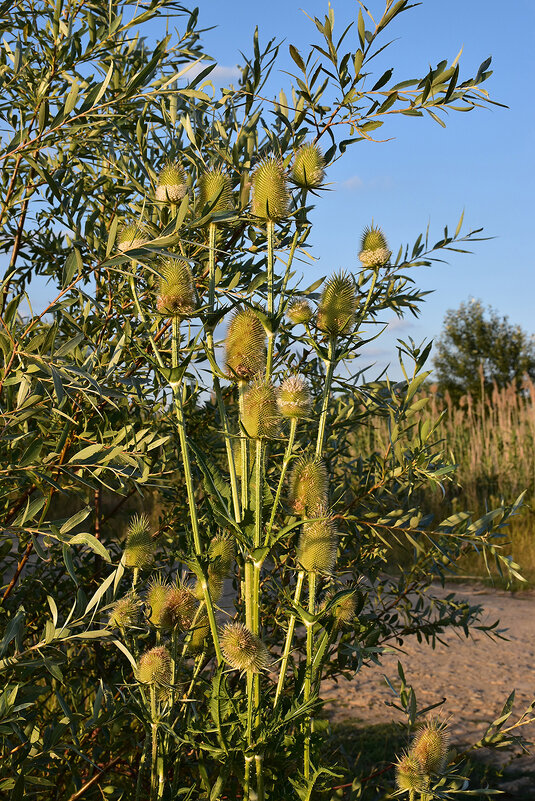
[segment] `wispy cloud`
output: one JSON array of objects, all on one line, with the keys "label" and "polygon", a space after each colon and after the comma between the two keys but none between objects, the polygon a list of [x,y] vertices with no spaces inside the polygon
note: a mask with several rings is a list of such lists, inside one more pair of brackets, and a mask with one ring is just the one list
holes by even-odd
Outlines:
[{"label": "wispy cloud", "polygon": [[364,180],[359,175],[354,175],[342,182],[341,181],[339,187],[347,191],[364,191],[368,190],[375,191],[384,191],[389,190],[395,185],[392,177],[387,175],[374,177],[368,180]]},{"label": "wispy cloud", "polygon": [[[207,80],[210,80],[215,83],[221,83],[227,81],[238,79],[240,72],[238,66],[222,65],[217,64],[212,71],[207,77]],[[202,62],[193,66],[181,77],[184,82],[190,82],[205,69],[210,65],[210,62]]]},{"label": "wispy cloud", "polygon": [[415,324],[413,320],[394,317],[388,321],[388,325],[387,327],[389,331],[394,331],[398,332],[408,330],[414,327]]},{"label": "wispy cloud", "polygon": [[341,188],[349,190],[361,189],[364,185],[363,181],[358,175],[354,175],[341,183]]}]

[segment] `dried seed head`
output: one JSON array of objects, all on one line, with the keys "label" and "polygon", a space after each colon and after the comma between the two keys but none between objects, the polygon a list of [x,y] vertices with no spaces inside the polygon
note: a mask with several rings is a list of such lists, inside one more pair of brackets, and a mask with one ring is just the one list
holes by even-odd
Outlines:
[{"label": "dried seed head", "polygon": [[248,382],[264,370],[266,362],[266,334],[261,322],[253,310],[248,308],[237,310],[230,322],[226,339],[226,361],[229,377],[235,379]]},{"label": "dried seed head", "polygon": [[313,313],[312,309],[309,303],[306,299],[302,298],[303,299],[297,299],[291,303],[286,312],[289,320],[295,325],[308,323],[312,319]]},{"label": "dried seed head", "polygon": [[219,169],[212,169],[202,174],[199,179],[199,205],[202,212],[207,206],[211,215],[214,214],[229,211],[232,207],[232,188],[230,178]]},{"label": "dried seed head", "polygon": [[411,753],[416,759],[421,769],[424,774],[440,774],[444,770],[448,753],[449,737],[446,731],[445,724],[439,720],[427,721],[420,731],[416,736],[411,747]]},{"label": "dried seed head", "polygon": [[278,395],[277,399],[279,410],[282,416],[288,418],[301,418],[305,417],[309,414],[311,406],[311,400],[309,390],[305,381],[300,376],[291,376],[284,380],[278,390]]},{"label": "dried seed head", "polygon": [[192,653],[197,653],[203,650],[207,645],[206,641],[210,633],[210,627],[208,617],[206,613],[200,615],[192,629],[192,635],[189,644],[189,648]]},{"label": "dried seed head", "polygon": [[166,694],[166,689],[170,682],[171,678],[171,660],[169,652],[165,646],[158,646],[147,651],[140,657],[136,672],[136,678],[140,683],[155,686]]},{"label": "dried seed head", "polygon": [[164,166],[159,175],[156,190],[156,199],[161,202],[178,203],[186,194],[187,189],[185,172],[178,162],[169,162]]},{"label": "dried seed head", "polygon": [[149,520],[146,515],[142,514],[134,517],[129,526],[127,533],[124,560],[125,566],[131,568],[147,569],[151,566],[153,561],[154,547],[150,530]]},{"label": "dried seed head", "polygon": [[157,308],[162,315],[166,316],[186,318],[192,316],[196,308],[195,288],[191,270],[187,262],[181,259],[167,258],[161,260],[159,266],[160,278],[158,291]]},{"label": "dried seed head", "polygon": [[177,628],[183,631],[189,630],[195,615],[198,605],[198,603],[194,593],[190,587],[181,583],[177,583],[169,588],[165,600],[161,614],[161,627],[170,630]]},{"label": "dried seed head", "polygon": [[149,234],[146,227],[141,223],[131,223],[122,227],[118,233],[117,238],[117,247],[119,251],[124,252],[142,247],[145,244],[149,241]]},{"label": "dried seed head", "polygon": [[302,532],[300,537],[297,556],[300,565],[308,572],[332,573],[336,560],[338,536],[334,522],[326,509],[318,509],[317,514],[322,516],[322,519],[314,520],[303,524]]},{"label": "dried seed head", "polygon": [[289,197],[286,185],[286,180],[283,167],[280,161],[273,156],[262,161],[257,167],[252,177],[253,198],[252,203],[252,214],[262,219],[276,221],[285,217],[288,213]]},{"label": "dried seed head", "polygon": [[149,584],[146,596],[146,602],[149,609],[149,622],[156,627],[164,627],[163,616],[169,593],[171,588],[167,581],[159,576],[151,581]]},{"label": "dried seed head", "polygon": [[298,151],[295,158],[293,167],[292,176],[295,183],[300,187],[306,189],[314,189],[318,188],[322,185],[324,177],[324,159],[319,147],[312,143],[306,143]]},{"label": "dried seed head", "polygon": [[366,228],[362,237],[361,250],[359,254],[359,258],[363,266],[372,268],[385,266],[389,261],[391,254],[387,241],[381,229],[372,225]]},{"label": "dried seed head", "polygon": [[423,790],[425,785],[425,778],[418,762],[412,753],[408,752],[403,754],[398,760],[396,764],[396,782],[399,790],[412,792],[413,793]]},{"label": "dried seed head", "polygon": [[317,328],[331,336],[336,336],[349,332],[354,322],[354,317],[357,306],[357,294],[355,282],[351,275],[342,272],[333,276],[327,281],[318,306],[317,317]]},{"label": "dried seed head", "polygon": [[294,511],[302,516],[311,511],[314,512],[317,508],[326,505],[328,498],[328,477],[324,463],[321,459],[314,457],[301,457],[295,464],[290,477],[290,502]]},{"label": "dried seed head", "polygon": [[113,627],[126,628],[136,625],[139,621],[141,606],[141,602],[137,595],[133,592],[129,592],[126,596],[117,600],[111,610],[109,618],[109,625]]},{"label": "dried seed head", "polygon": [[243,397],[243,408],[241,422],[249,437],[258,439],[278,437],[279,432],[279,425],[280,419],[275,388],[270,384],[265,384],[261,378],[250,385]]},{"label": "dried seed head", "polygon": [[251,671],[257,673],[267,668],[270,661],[266,646],[258,636],[254,634],[241,623],[229,623],[224,628],[221,634],[221,648],[226,661],[233,667],[241,671]]}]

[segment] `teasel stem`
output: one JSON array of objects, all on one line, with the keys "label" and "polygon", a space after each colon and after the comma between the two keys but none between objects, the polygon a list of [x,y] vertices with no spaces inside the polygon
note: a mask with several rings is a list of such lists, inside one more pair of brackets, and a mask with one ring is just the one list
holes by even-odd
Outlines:
[{"label": "teasel stem", "polygon": [[286,474],[291,460],[291,456],[295,439],[298,418],[291,418],[290,423],[290,428],[289,437],[282,465],[280,478],[272,508],[271,516],[268,524],[264,542],[265,547],[268,545],[270,536],[273,526]]},{"label": "teasel stem", "polygon": [[153,683],[150,687],[151,728],[152,738],[151,772],[151,790],[150,797],[151,801],[155,801],[157,799],[158,785],[157,770],[158,750],[157,727],[158,729],[157,716],[156,689]]},{"label": "teasel stem", "polygon": [[[276,708],[284,686],[289,657],[291,649],[295,627],[296,617],[293,612],[290,616],[283,654],[277,686],[274,701],[273,708]],[[305,574],[305,570],[300,570],[297,579],[294,597],[294,603],[298,604],[300,600]]]},{"label": "teasel stem", "polygon": [[141,796],[142,780],[143,775],[148,752],[150,747],[150,736],[147,732],[143,746],[138,769],[138,774],[136,784],[135,797],[135,801],[140,801]]},{"label": "teasel stem", "polygon": [[316,457],[319,458],[322,456],[324,444],[325,436],[326,421],[330,397],[331,388],[335,365],[336,337],[330,337],[327,362],[327,368],[322,405],[319,422],[316,449]]},{"label": "teasel stem", "polygon": [[[193,534],[194,546],[196,556],[200,556],[202,552],[197,514],[189,453],[186,436],[184,416],[182,401],[182,382],[172,384],[173,395],[179,435],[190,516]],[[223,661],[213,604],[207,582],[204,577],[201,584],[208,617],[218,665]],[[180,334],[180,320],[175,315],[172,319],[172,368],[178,367],[178,346]]]},{"label": "teasel stem", "polygon": [[318,647],[314,655],[312,666],[312,680],[319,684],[321,680],[321,673],[325,657],[327,656],[329,647],[333,643],[336,636],[336,629],[329,634],[325,629],[324,631]]},{"label": "teasel stem", "polygon": [[[138,316],[141,321],[147,328],[147,332],[148,338],[159,366],[164,368],[165,366],[163,359],[147,324],[147,321],[139,300],[135,286],[134,276],[133,272],[130,273],[129,282],[130,288]],[[135,268],[135,261],[133,264],[133,271]]]},{"label": "teasel stem", "polygon": [[139,567],[138,569],[137,567],[133,569],[132,586],[132,590],[135,590],[139,575]]},{"label": "teasel stem", "polygon": [[[255,466],[255,522],[254,549],[260,548],[262,540],[263,514],[264,453],[264,446],[262,441],[259,437],[256,441]],[[254,634],[259,634],[259,613],[261,564],[255,555],[253,566],[253,601],[252,630]],[[258,730],[261,720],[260,710],[261,706],[261,673],[255,673],[254,681],[255,729]],[[258,757],[254,757],[256,761],[257,791],[257,801],[264,801],[264,789],[262,767],[262,760],[258,761]]]},{"label": "teasel stem", "polygon": [[[241,469],[241,496],[242,518],[246,511],[248,503],[248,445],[247,438],[244,433],[240,431]],[[246,382],[242,381],[239,384],[239,419],[243,420],[244,404],[244,397],[247,387]]]},{"label": "teasel stem", "polygon": [[252,797],[250,785],[250,775],[251,763],[254,757],[246,756],[245,755],[244,777],[244,801],[252,801]]},{"label": "teasel stem", "polygon": [[290,275],[291,268],[297,245],[299,234],[299,230],[296,229],[289,254],[279,299],[278,310],[279,314],[281,313],[285,295],[286,289]]},{"label": "teasel stem", "polygon": [[[314,642],[314,624],[307,623],[306,628],[306,661],[304,691],[304,700],[306,704],[310,700],[312,679],[313,650]],[[308,782],[310,775],[310,749],[312,718],[310,712],[307,712],[305,722],[304,761],[304,779]],[[308,574],[309,598],[308,611],[311,615],[315,614],[316,579],[316,573],[311,570]]]},{"label": "teasel stem", "polygon": [[255,759],[257,782],[256,791],[257,789],[257,801],[264,801],[265,797],[264,783],[263,774],[263,756],[260,754],[256,754]]},{"label": "teasel stem", "polygon": [[[267,295],[268,305],[268,315],[273,323],[274,303],[274,224],[273,220],[267,220],[266,224],[267,246],[267,279],[268,291]],[[274,343],[275,337],[274,332],[270,331],[268,335],[267,361],[266,364],[266,384],[270,381],[272,372],[273,364]]]}]

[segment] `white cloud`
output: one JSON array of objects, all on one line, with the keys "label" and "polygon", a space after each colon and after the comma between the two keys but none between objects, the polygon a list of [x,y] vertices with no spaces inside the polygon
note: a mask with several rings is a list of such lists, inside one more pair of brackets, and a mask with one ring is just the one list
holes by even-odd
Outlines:
[{"label": "white cloud", "polygon": [[362,180],[358,175],[355,175],[342,182],[341,187],[344,189],[353,190],[362,188],[364,186],[364,182]]},{"label": "white cloud", "polygon": [[415,324],[411,319],[407,319],[394,317],[388,321],[388,331],[402,331],[413,328]]},{"label": "white cloud", "polygon": [[[216,83],[219,83],[236,79],[239,77],[240,73],[238,66],[221,65],[217,64],[206,79]],[[193,66],[183,75],[181,80],[187,83],[191,82],[194,78],[202,72],[211,63],[205,61]]]}]

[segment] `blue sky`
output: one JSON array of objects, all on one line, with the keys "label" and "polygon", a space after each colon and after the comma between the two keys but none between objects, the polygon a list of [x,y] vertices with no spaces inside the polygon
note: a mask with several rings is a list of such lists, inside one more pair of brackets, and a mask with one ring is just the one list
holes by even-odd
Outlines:
[{"label": "blue sky", "polygon": [[[516,0],[508,6],[496,0],[424,0],[423,4],[404,13],[387,31],[396,40],[377,63],[377,71],[394,66],[394,81],[420,76],[443,59],[453,60],[462,46],[461,76],[472,76],[486,56],[492,55],[494,73],[485,85],[492,97],[510,108],[477,109],[469,114],[451,113],[445,130],[428,119],[394,117],[379,133],[396,138],[384,143],[358,142],[328,174],[332,189],[320,199],[314,214],[313,253],[319,260],[310,270],[311,279],[341,268],[356,269],[360,231],[372,219],[384,228],[394,253],[401,243],[412,242],[429,221],[432,241],[439,239],[446,223],[453,231],[464,208],[466,229],[483,227],[492,240],[475,244],[473,255],[448,254],[449,264],[413,270],[413,276],[421,288],[435,291],[426,301],[419,319],[396,324],[369,349],[368,357],[380,368],[390,362],[389,374],[398,377],[395,337],[432,338],[439,334],[445,312],[470,297],[479,297],[531,333],[535,332],[535,279],[532,247],[534,166],[533,157],[534,127],[529,56],[534,51],[535,5],[528,0]],[[272,94],[290,83],[283,70],[292,68],[287,45],[291,43],[307,54],[310,43],[318,41],[315,27],[302,11],[322,18],[329,6],[322,0],[271,0],[268,4],[239,0],[204,0],[200,5],[200,27],[217,26],[205,35],[206,51],[215,57],[226,79],[240,60],[239,50],[249,52],[253,31],[258,24],[262,43],[273,37],[286,41],[281,49],[280,68],[271,79]],[[357,15],[358,4],[352,0],[332,2],[338,33]],[[369,0],[368,7],[377,19],[384,8],[384,1]],[[348,49],[357,45],[347,38]]]}]

